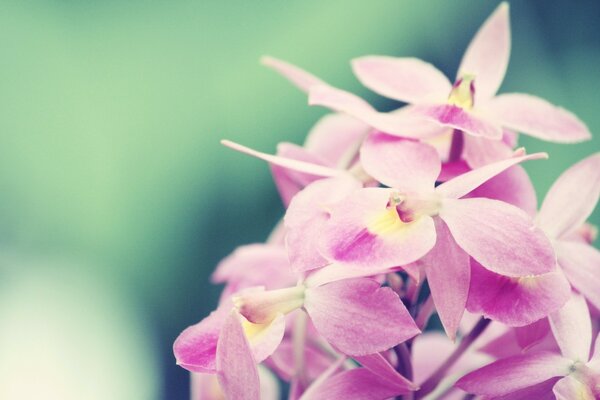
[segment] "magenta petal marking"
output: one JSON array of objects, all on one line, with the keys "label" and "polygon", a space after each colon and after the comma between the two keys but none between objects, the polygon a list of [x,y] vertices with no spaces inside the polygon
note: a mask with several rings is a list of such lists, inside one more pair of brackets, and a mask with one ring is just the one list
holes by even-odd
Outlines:
[{"label": "magenta petal marking", "polygon": [[464,55],[458,71],[458,78],[466,74],[474,75],[476,84],[476,98],[485,100],[491,97],[496,93],[502,82],[508,65],[511,44],[509,20],[509,4],[503,1],[481,27],[473,38]]},{"label": "magenta petal marking", "polygon": [[566,236],[580,227],[590,215],[597,204],[600,194],[600,153],[596,153],[577,163],[565,171],[551,187],[544,200],[537,218],[538,225],[551,237],[558,238]]},{"label": "magenta petal marking", "polygon": [[490,120],[481,117],[458,106],[447,104],[439,104],[435,105],[418,105],[413,108],[413,113],[421,115],[431,121],[443,126],[463,131],[467,134],[488,139],[499,140],[502,138],[502,131],[501,126]]},{"label": "magenta petal marking", "polygon": [[217,376],[222,389],[227,399],[254,400],[260,400],[260,382],[256,363],[242,327],[240,316],[237,312],[231,312],[225,321],[219,337],[217,348]]},{"label": "magenta petal marking", "polygon": [[588,361],[590,354],[590,348],[592,344],[592,324],[588,308],[585,300],[581,295],[573,294],[567,303],[560,309],[550,314],[549,320],[552,331],[564,357],[585,363]]},{"label": "magenta petal marking", "polygon": [[173,345],[173,349],[178,365],[190,371],[201,373],[216,373],[216,350],[220,332],[228,312],[227,308],[221,307],[215,311],[198,323],[187,328],[178,336]]},{"label": "magenta petal marking", "polygon": [[518,390],[524,389],[543,382],[555,377],[565,376],[569,374],[572,361],[550,352],[536,352],[502,359],[470,373],[458,380],[456,386],[470,393],[486,396],[500,396],[509,394]]},{"label": "magenta petal marking", "polygon": [[544,140],[561,143],[574,143],[591,139],[591,134],[586,125],[572,113],[562,108],[556,106],[540,98],[526,94],[514,93],[498,95],[485,104],[485,111],[492,116],[504,127]]},{"label": "magenta petal marking", "polygon": [[553,392],[553,388],[558,381],[563,378],[551,378],[541,383],[519,390],[503,396],[493,397],[493,400],[556,400],[555,396]]},{"label": "magenta petal marking", "polygon": [[322,80],[296,66],[282,60],[268,56],[264,56],[259,60],[262,64],[276,71],[292,83],[302,91],[307,92],[311,86],[322,84],[326,84]]},{"label": "magenta petal marking", "polygon": [[556,266],[556,259],[552,245],[546,236],[534,226],[532,219],[523,211],[504,202],[482,198],[454,200],[446,199],[440,212],[440,217],[445,221],[458,245],[482,265],[489,270],[499,274],[515,277],[530,275],[537,275],[552,271]]},{"label": "magenta petal marking", "polygon": [[366,56],[352,60],[353,71],[362,84],[379,94],[390,98],[409,103],[424,103],[444,101],[450,92],[452,86],[446,76],[431,64],[415,58],[398,58],[386,56]]},{"label": "magenta petal marking", "polygon": [[464,311],[469,291],[470,273],[469,256],[457,245],[444,222],[437,217],[435,221],[437,234],[437,242],[433,249],[420,261],[425,267],[432,297],[443,326],[449,338],[454,341]]},{"label": "magenta petal marking", "polygon": [[364,355],[386,350],[414,336],[420,332],[398,296],[394,291],[386,287],[380,287],[379,283],[371,279],[361,278],[334,282],[323,286],[307,289],[304,306],[319,333],[330,343],[342,352],[349,355]]},{"label": "magenta petal marking", "polygon": [[436,150],[427,144],[384,134],[375,131],[369,135],[363,144],[360,151],[360,159],[363,167],[367,173],[375,178],[380,182],[403,192],[414,193],[426,193],[432,191],[441,169],[441,163]]},{"label": "magenta petal marking", "polygon": [[568,299],[570,295],[570,287],[560,270],[541,275],[518,278],[512,278],[496,274],[484,268],[473,260],[472,267],[471,284],[467,308],[471,313],[481,313],[486,317],[503,323],[509,326],[524,326],[532,323],[559,309]]}]

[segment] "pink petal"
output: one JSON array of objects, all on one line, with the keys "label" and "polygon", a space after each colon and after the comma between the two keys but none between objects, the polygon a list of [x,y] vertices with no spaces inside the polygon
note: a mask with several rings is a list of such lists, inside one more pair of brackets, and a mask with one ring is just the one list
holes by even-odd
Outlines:
[{"label": "pink petal", "polygon": [[265,324],[253,324],[248,321],[244,321],[244,317],[240,316],[240,320],[242,320],[246,326],[252,326],[251,333],[246,335],[255,360],[258,364],[271,355],[277,348],[283,339],[285,332],[285,319],[284,315],[280,314],[270,322]]},{"label": "pink petal", "polygon": [[326,115],[319,120],[309,132],[304,146],[309,152],[329,161],[331,165],[335,166],[339,168],[347,169],[357,154],[361,143],[371,128],[365,123],[345,114],[334,113]]},{"label": "pink petal", "polygon": [[464,147],[462,156],[471,168],[475,169],[495,162],[504,160],[511,157],[513,153],[512,148],[507,145],[503,140],[495,140],[468,135],[464,135]]},{"label": "pink petal", "polygon": [[470,197],[474,198],[481,197],[502,201],[515,206],[523,210],[532,217],[536,215],[537,211],[537,198],[535,189],[528,174],[523,167],[519,165],[515,165],[500,173],[469,193],[466,197]]},{"label": "pink petal", "polygon": [[547,153],[535,153],[530,155],[517,156],[490,164],[463,174],[445,182],[436,188],[437,192],[446,197],[453,198],[459,198],[464,196],[484,183],[494,177],[511,167],[524,161],[540,159],[548,159]]},{"label": "pink petal", "polygon": [[556,265],[556,258],[551,244],[547,237],[538,229],[534,225],[530,217],[523,211],[511,205],[499,201],[481,198],[474,199],[445,200],[439,215],[445,221],[458,245],[462,248],[485,268],[498,274],[515,277],[530,275],[538,275],[554,270]]},{"label": "pink petal", "polygon": [[383,184],[403,192],[414,193],[424,193],[433,191],[434,186],[441,169],[441,165],[438,154],[434,148],[424,143],[400,138],[376,132],[369,135],[361,147],[360,154],[361,163],[366,172]]},{"label": "pink petal", "polygon": [[372,277],[375,280],[377,276],[391,272],[395,272],[400,270],[404,270],[404,267],[386,268],[378,271],[374,270],[370,270],[354,266],[333,263],[319,269],[311,271],[303,283],[309,287],[314,287],[323,285],[328,283],[342,280],[352,278]]},{"label": "pink petal", "polygon": [[558,263],[574,288],[588,299],[596,308],[600,308],[600,251],[593,247],[587,244],[575,242],[557,241],[555,245],[558,258]]},{"label": "pink petal", "polygon": [[286,78],[297,87],[304,92],[308,92],[309,88],[314,85],[325,84],[322,80],[296,66],[282,60],[268,56],[263,56],[260,61],[264,65],[274,70]]},{"label": "pink petal", "polygon": [[567,303],[561,308],[550,315],[549,320],[552,331],[564,357],[568,358],[575,361],[587,362],[590,354],[590,348],[592,344],[592,325],[588,307],[584,298],[574,293]]},{"label": "pink petal", "polygon": [[247,339],[241,324],[240,316],[235,312],[231,312],[225,321],[219,339],[217,347],[217,374],[220,385],[226,397],[230,399],[251,400],[256,400],[260,399],[260,384],[256,361],[253,356]]},{"label": "pink petal", "polygon": [[416,58],[399,58],[384,56],[367,56],[352,60],[353,71],[362,84],[380,95],[408,103],[418,103],[441,102],[446,100],[452,88],[451,84],[444,74],[432,65]]},{"label": "pink petal", "polygon": [[485,111],[496,119],[502,126],[543,140],[561,143],[574,143],[590,139],[591,135],[586,125],[572,113],[562,108],[556,106],[540,98],[525,94],[511,93],[497,96],[485,104]]},{"label": "pink petal", "polygon": [[472,271],[471,284],[467,308],[470,312],[483,314],[487,318],[500,322],[509,326],[522,326],[530,324],[544,317],[560,308],[568,299],[570,295],[570,286],[561,272],[556,271],[541,275],[516,278],[507,277],[490,272],[476,262],[472,261]]},{"label": "pink petal", "polygon": [[457,381],[456,386],[470,393],[487,396],[502,396],[543,382],[554,377],[565,376],[569,374],[572,361],[550,352],[536,352],[502,359],[470,373]]},{"label": "pink petal", "polygon": [[470,43],[464,55],[457,74],[458,78],[466,74],[475,75],[476,99],[488,99],[496,93],[502,82],[505,75],[509,60],[511,43],[509,20],[509,4],[503,1],[494,12],[483,24]]},{"label": "pink petal", "polygon": [[[213,400],[224,399],[224,395],[219,385],[217,375],[213,374],[207,374],[191,373],[191,400]],[[274,374],[262,366],[258,366],[258,370],[260,382],[260,386],[261,400],[278,400],[280,391],[279,384]]]},{"label": "pink petal", "polygon": [[317,249],[321,234],[329,217],[329,209],[362,186],[353,178],[343,177],[319,180],[308,186],[294,197],[286,213],[284,221],[287,229],[286,242],[290,262],[294,271],[298,274],[327,265],[329,261],[322,257]]},{"label": "pink petal", "polygon": [[600,334],[596,336],[596,337],[594,345],[594,351],[592,355],[588,364],[589,367],[594,370],[600,370]]},{"label": "pink petal", "polygon": [[396,382],[392,382],[377,375],[365,368],[355,368],[355,369],[344,371],[329,378],[313,389],[310,388],[300,400],[349,399],[372,400],[380,400],[392,398],[410,392],[411,390]]},{"label": "pink petal", "polygon": [[345,113],[385,133],[407,137],[419,138],[436,136],[440,131],[439,126],[429,122],[423,118],[420,114],[412,112],[412,108],[406,107],[396,112],[388,113],[384,113],[378,112],[364,100],[355,95],[348,92],[325,85],[311,87],[309,94],[309,104],[324,106],[336,111]]},{"label": "pink petal", "polygon": [[470,273],[469,256],[457,245],[444,222],[436,217],[437,242],[433,249],[419,262],[425,265],[427,278],[436,309],[449,339],[454,340],[463,314],[469,293]]},{"label": "pink petal", "polygon": [[488,139],[499,140],[502,138],[502,129],[495,121],[487,119],[465,110],[457,106],[448,104],[437,104],[435,105],[415,105],[411,110],[413,114],[420,115],[424,117],[428,120],[441,126],[460,130],[467,134]]},{"label": "pink petal", "polygon": [[551,331],[550,328],[549,323],[547,318],[543,318],[531,324],[521,327],[515,328],[515,333],[517,341],[519,345],[522,349],[526,350],[535,345],[539,343],[547,337]]},{"label": "pink petal", "polygon": [[[283,380],[290,381],[296,372],[295,369],[295,350],[291,339],[285,339],[269,359],[269,364]],[[308,381],[313,381],[331,365],[333,360],[331,356],[323,350],[307,342],[304,346],[304,372]]]},{"label": "pink petal", "polygon": [[381,353],[376,353],[367,355],[354,357],[361,365],[380,377],[404,386],[408,390],[415,390],[419,388],[416,385],[396,371],[396,370]]},{"label": "pink petal", "polygon": [[320,177],[331,177],[345,174],[345,171],[329,168],[323,166],[288,158],[280,157],[260,152],[230,141],[228,140],[222,140],[221,144],[235,150],[252,156],[266,161],[272,164],[308,174],[311,174]]},{"label": "pink petal", "polygon": [[360,278],[334,282],[323,286],[307,289],[304,306],[311,318],[318,332],[330,343],[342,352],[351,355],[364,355],[386,350],[414,336],[420,332],[406,309],[396,293],[388,287],[380,287],[379,283],[373,280],[365,278]]},{"label": "pink petal", "polygon": [[435,230],[432,218],[426,215],[421,216],[411,223],[404,223],[395,219],[386,207],[391,191],[383,188],[365,188],[357,191],[332,209],[330,218],[322,235],[320,250],[325,257],[338,263],[360,267],[376,271],[403,265],[415,261],[427,253],[435,243]]},{"label": "pink petal", "polygon": [[216,352],[217,344],[223,323],[227,317],[228,309],[224,306],[215,311],[198,323],[187,328],[178,336],[174,343],[173,348],[174,354],[178,365],[192,372],[205,373],[216,373]]},{"label": "pink petal", "polygon": [[[593,400],[598,398],[591,389],[586,384],[571,376],[567,376],[560,380],[554,385],[553,390],[556,400]],[[599,391],[595,394],[600,394],[600,389]]]},{"label": "pink petal", "polygon": [[600,195],[600,152],[590,156],[567,169],[555,182],[550,189],[545,198],[537,218],[538,224],[550,237],[557,238],[566,236],[580,227],[590,215],[594,209]]},{"label": "pink petal", "polygon": [[552,378],[541,383],[511,393],[504,396],[494,397],[493,396],[493,400],[533,400],[531,399],[540,400],[556,400],[552,390],[554,386],[561,378]]}]

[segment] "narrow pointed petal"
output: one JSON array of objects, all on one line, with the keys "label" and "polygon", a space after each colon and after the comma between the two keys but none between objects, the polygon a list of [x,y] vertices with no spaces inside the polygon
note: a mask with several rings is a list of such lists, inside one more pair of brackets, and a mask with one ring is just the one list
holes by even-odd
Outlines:
[{"label": "narrow pointed petal", "polygon": [[558,259],[558,263],[566,275],[572,286],[596,307],[600,309],[600,251],[593,247],[587,244],[575,242],[560,241],[555,244]]},{"label": "narrow pointed petal", "polygon": [[592,137],[589,129],[581,120],[572,113],[560,107],[554,105],[540,98],[531,95],[516,93],[510,93],[500,95],[492,99],[484,105],[485,111],[496,119],[502,126],[543,140],[561,143],[574,143],[588,140]]},{"label": "narrow pointed petal", "polygon": [[227,147],[240,152],[266,161],[272,164],[313,175],[323,177],[331,177],[345,174],[345,171],[339,170],[292,159],[272,155],[256,151],[245,146],[226,140],[222,140],[221,143]]},{"label": "narrow pointed petal", "polygon": [[507,169],[484,183],[480,186],[469,193],[466,197],[470,197],[474,198],[481,197],[502,201],[515,206],[521,209],[534,218],[537,212],[537,197],[535,189],[529,176],[523,167],[518,164]]},{"label": "narrow pointed petal", "polygon": [[482,198],[471,198],[473,199],[445,200],[439,215],[446,223],[458,245],[485,268],[498,274],[515,277],[543,274],[554,270],[556,266],[556,259],[552,245],[540,229],[536,228],[531,218],[523,211],[504,202]]},{"label": "narrow pointed petal", "polygon": [[596,337],[594,347],[594,352],[592,355],[588,364],[588,366],[594,370],[600,370],[600,335],[599,333]]},{"label": "narrow pointed petal", "polygon": [[339,112],[345,113],[385,133],[406,137],[419,138],[432,137],[440,133],[439,125],[429,122],[418,113],[413,113],[410,107],[406,107],[400,110],[389,113],[378,112],[374,108],[361,98],[348,92],[325,85],[311,87],[309,94],[309,104],[323,106]]},{"label": "narrow pointed petal", "polygon": [[338,263],[363,268],[377,272],[389,268],[404,265],[417,260],[427,253],[435,243],[435,228],[431,217],[424,215],[409,223],[402,222],[395,211],[386,209],[391,191],[383,188],[365,188],[355,192],[332,209],[330,218],[322,235],[320,249],[323,256]]},{"label": "narrow pointed petal", "polygon": [[468,312],[484,314],[483,316],[510,326],[522,326],[530,324],[543,318],[560,308],[568,299],[570,295],[570,287],[560,270],[541,275],[515,278],[499,275],[489,271],[476,262],[472,261],[472,269],[471,284],[467,306]]},{"label": "narrow pointed petal", "polygon": [[257,365],[244,332],[239,314],[235,312],[231,312],[225,321],[219,339],[217,347],[217,375],[221,387],[227,399],[254,400],[260,400],[260,383]]},{"label": "narrow pointed petal", "polygon": [[414,336],[420,332],[406,309],[395,292],[389,288],[380,286],[378,282],[365,278],[360,278],[334,282],[323,286],[307,289],[304,306],[311,318],[318,332],[330,343],[342,352],[349,355],[364,355],[386,350]]},{"label": "narrow pointed petal", "polygon": [[464,312],[469,292],[470,276],[469,256],[457,245],[444,222],[436,217],[437,242],[433,249],[420,261],[425,267],[427,278],[435,306],[445,331],[451,340],[455,340],[457,331]]},{"label": "narrow pointed petal", "polygon": [[502,82],[509,62],[511,42],[509,20],[509,8],[508,3],[502,2],[484,23],[474,37],[466,50],[459,68],[457,78],[466,74],[475,75],[476,97],[484,100],[491,97],[496,93]]},{"label": "narrow pointed petal", "polygon": [[489,164],[507,159],[511,157],[513,153],[513,149],[502,140],[494,140],[468,135],[464,135],[464,148],[462,156],[471,168],[475,169]]},{"label": "narrow pointed petal", "polygon": [[555,396],[552,390],[554,386],[561,378],[552,378],[541,383],[511,393],[504,396],[494,397],[493,396],[493,400],[533,400],[531,399],[540,400],[556,400]]},{"label": "narrow pointed petal", "polygon": [[353,71],[362,84],[380,95],[408,103],[419,103],[444,102],[453,87],[445,75],[432,65],[416,58],[398,58],[386,56],[366,56],[352,60]]},{"label": "narrow pointed petal", "polygon": [[475,113],[467,111],[457,106],[449,104],[438,104],[434,105],[415,105],[411,110],[413,114],[420,115],[432,122],[444,127],[460,130],[467,134],[492,140],[500,140],[502,137],[502,131],[501,126],[494,121],[475,114]]},{"label": "narrow pointed petal", "polygon": [[347,265],[333,263],[319,269],[311,271],[303,283],[309,287],[314,287],[323,285],[328,283],[351,278],[358,278],[373,277],[390,272],[396,272],[400,270],[404,270],[404,268],[396,267],[391,269],[387,268],[378,271]]},{"label": "narrow pointed petal", "polygon": [[554,183],[545,197],[537,218],[538,225],[551,237],[558,238],[565,236],[579,228],[591,214],[597,204],[600,194],[600,153],[596,153],[570,167]]},{"label": "narrow pointed petal", "polygon": [[220,332],[227,315],[228,310],[222,306],[198,323],[187,328],[178,336],[174,343],[173,348],[174,354],[178,365],[192,372],[205,373],[216,373],[216,350]]},{"label": "narrow pointed petal", "polygon": [[459,379],[456,386],[470,393],[486,396],[502,396],[538,384],[555,377],[569,375],[572,361],[550,352],[535,352],[503,359],[472,372]]},{"label": "narrow pointed petal", "polygon": [[408,393],[412,390],[398,383],[387,380],[377,375],[365,368],[355,368],[355,369],[344,371],[329,378],[313,389],[310,388],[300,400],[344,399],[377,400],[389,399],[404,394]]},{"label": "narrow pointed petal", "polygon": [[322,233],[329,218],[329,212],[332,207],[347,196],[361,187],[360,182],[348,177],[323,179],[313,183],[297,194],[291,202],[284,218],[287,233],[285,238],[290,263],[294,272],[298,274],[327,265],[329,261],[318,252],[318,244]]},{"label": "narrow pointed petal", "polygon": [[571,376],[568,376],[558,381],[554,386],[553,390],[556,400],[593,400],[598,398],[586,384]]},{"label": "narrow pointed petal", "polygon": [[592,344],[592,325],[588,307],[584,298],[578,294],[573,294],[569,301],[560,309],[550,314],[549,320],[552,331],[564,357],[568,358],[575,361],[587,362],[590,354],[590,348]]},{"label": "narrow pointed petal", "polygon": [[375,374],[392,382],[395,382],[403,386],[408,390],[415,390],[419,388],[416,385],[396,371],[396,370],[381,353],[376,353],[367,355],[354,357],[360,364]]},{"label": "narrow pointed petal", "polygon": [[517,156],[490,164],[480,168],[470,171],[445,182],[436,188],[436,191],[442,195],[449,198],[461,198],[487,181],[513,166],[528,160],[547,159],[548,157],[546,153],[535,153],[530,155]]},{"label": "narrow pointed petal", "polygon": [[436,180],[441,170],[441,164],[436,149],[424,143],[400,138],[376,132],[369,135],[363,144],[360,151],[360,159],[363,167],[367,173],[385,185],[404,192],[413,193],[425,193],[433,191]]},{"label": "narrow pointed petal", "polygon": [[307,136],[304,146],[309,152],[329,161],[331,165],[344,169],[347,169],[356,156],[361,143],[371,129],[369,125],[348,115],[339,113],[334,113],[326,115],[319,120],[310,131]]},{"label": "narrow pointed petal", "polygon": [[307,93],[311,86],[325,84],[322,80],[298,67],[285,61],[269,56],[264,56],[260,59],[260,63],[274,70],[287,79],[298,88]]}]

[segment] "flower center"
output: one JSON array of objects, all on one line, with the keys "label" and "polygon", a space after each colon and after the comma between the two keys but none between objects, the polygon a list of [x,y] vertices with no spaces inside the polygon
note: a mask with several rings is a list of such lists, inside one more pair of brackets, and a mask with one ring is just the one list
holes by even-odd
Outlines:
[{"label": "flower center", "polygon": [[473,75],[466,74],[459,78],[455,82],[448,98],[448,104],[454,105],[461,108],[468,110],[472,109],[474,105],[475,87],[475,76]]},{"label": "flower center", "polygon": [[402,231],[407,225],[417,220],[424,215],[428,215],[433,216],[438,214],[441,204],[439,199],[436,195],[426,196],[418,196],[408,195],[395,191],[391,193],[385,210],[376,215],[368,226],[370,232],[381,235],[395,233]]}]

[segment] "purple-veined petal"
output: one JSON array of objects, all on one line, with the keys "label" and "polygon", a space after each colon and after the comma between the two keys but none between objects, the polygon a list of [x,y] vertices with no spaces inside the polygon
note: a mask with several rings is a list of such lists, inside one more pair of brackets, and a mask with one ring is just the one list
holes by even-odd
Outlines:
[{"label": "purple-veined petal", "polygon": [[552,378],[543,382],[511,393],[503,396],[493,397],[492,400],[533,400],[531,399],[540,400],[555,400],[554,394],[552,390],[554,386],[561,378]]},{"label": "purple-veined petal", "polygon": [[412,107],[405,107],[397,111],[389,113],[384,113],[376,111],[372,106],[362,99],[354,94],[325,85],[311,87],[309,94],[309,104],[323,106],[339,112],[345,113],[385,133],[407,137],[418,138],[432,137],[440,133],[439,125],[430,122],[420,114],[413,112]]},{"label": "purple-veined petal", "polygon": [[509,394],[518,390],[524,389],[543,382],[555,377],[565,376],[569,374],[572,361],[552,352],[535,352],[506,358],[495,362],[468,374],[457,381],[456,386],[470,393],[486,396],[500,396]]},{"label": "purple-veined petal", "polygon": [[320,246],[321,254],[337,263],[360,267],[378,272],[384,269],[404,265],[417,260],[427,253],[435,243],[435,228],[432,218],[427,215],[423,215],[411,222],[405,223],[401,221],[395,209],[386,208],[392,190],[382,188],[365,188],[355,192],[332,209],[331,216],[322,235]]},{"label": "purple-veined petal", "polygon": [[413,193],[423,193],[432,192],[437,178],[441,169],[441,163],[436,150],[427,144],[416,141],[404,139],[373,131],[365,140],[360,151],[360,161],[366,172],[385,185],[404,192]]},{"label": "purple-veined petal", "polygon": [[538,225],[550,236],[554,238],[559,238],[567,235],[580,227],[594,210],[600,195],[600,153],[596,153],[577,163],[562,173],[549,190],[544,200],[537,218]]},{"label": "purple-veined petal", "polygon": [[591,135],[586,125],[572,113],[562,108],[556,106],[540,98],[530,95],[518,93],[510,93],[497,96],[485,104],[485,111],[492,116],[504,127],[547,141],[563,143],[574,143],[590,139]]},{"label": "purple-veined petal", "polygon": [[515,156],[511,158],[496,162],[468,172],[458,176],[450,180],[445,182],[436,188],[436,192],[448,198],[459,198],[464,196],[484,183],[494,177],[511,167],[525,161],[541,159],[548,159],[547,153],[535,153],[529,155]]},{"label": "purple-veined petal", "polygon": [[329,261],[322,257],[318,250],[318,243],[326,222],[328,221],[330,208],[361,187],[359,182],[351,178],[343,176],[336,178],[322,179],[308,186],[294,197],[284,217],[284,222],[287,229],[286,242],[290,263],[297,274],[327,265]]},{"label": "purple-veined petal", "polygon": [[[295,194],[310,183],[321,178],[321,177],[272,164],[271,169],[272,175],[279,193],[286,208]],[[329,164],[322,158],[316,155],[312,154],[306,149],[295,144],[282,142],[277,145],[277,152],[276,156],[282,158],[295,160],[328,167],[334,164]]]},{"label": "purple-veined petal", "polygon": [[441,102],[445,101],[451,91],[452,85],[444,74],[432,65],[416,58],[398,58],[386,56],[366,56],[352,60],[353,71],[362,84],[380,95],[408,103],[420,103]]},{"label": "purple-veined petal", "polygon": [[234,311],[229,314],[224,323],[217,346],[217,355],[216,359],[218,380],[226,398],[232,399],[249,400],[260,400],[260,381],[256,362],[253,356],[247,339],[243,329],[240,315]]},{"label": "purple-veined petal", "polygon": [[593,247],[585,243],[561,241],[557,241],[555,244],[559,265],[562,269],[573,287],[584,296],[596,307],[600,309],[600,251]]},{"label": "purple-veined petal", "polygon": [[355,369],[344,371],[330,377],[313,389],[310,388],[300,400],[345,399],[370,400],[382,400],[392,398],[412,391],[396,382],[392,382],[377,375],[365,368],[355,368]]},{"label": "purple-veined petal", "polygon": [[500,140],[502,137],[502,131],[501,126],[494,121],[475,114],[455,105],[447,104],[437,104],[433,105],[414,105],[410,113],[422,116],[428,120],[441,126],[460,130],[467,134],[493,140]]},{"label": "purple-veined petal", "polygon": [[330,343],[342,352],[351,355],[364,355],[386,350],[414,336],[420,332],[402,302],[394,291],[386,287],[380,287],[379,283],[371,279],[360,278],[333,282],[326,285],[307,289],[304,306],[312,320],[317,331]]},{"label": "purple-veined petal", "polygon": [[287,79],[302,91],[306,92],[314,85],[321,85],[325,84],[322,80],[298,67],[287,62],[270,56],[264,56],[259,60],[262,64],[274,70]]},{"label": "purple-veined petal", "polygon": [[335,113],[325,115],[315,124],[308,134],[304,146],[309,152],[329,161],[331,165],[341,168],[347,169],[358,153],[358,150],[362,141],[370,130],[370,126],[348,115],[339,113]]},{"label": "purple-veined petal", "polygon": [[535,189],[529,176],[523,167],[519,165],[515,165],[497,175],[470,192],[466,197],[474,197],[472,198],[483,197],[498,200],[511,204],[523,210],[533,217],[537,214],[537,197]]},{"label": "purple-veined petal", "polygon": [[310,163],[272,155],[260,152],[239,144],[226,140],[222,140],[221,143],[227,147],[240,152],[266,161],[272,164],[321,177],[330,177],[337,176],[347,173],[344,171],[326,167]]},{"label": "purple-veined petal", "polygon": [[514,151],[502,140],[495,140],[469,135],[464,135],[464,147],[462,156],[471,168],[474,169],[496,162],[510,158]]},{"label": "purple-veined petal", "polygon": [[458,245],[483,266],[490,271],[503,275],[517,277],[528,275],[537,275],[549,272],[556,268],[556,257],[551,243],[541,230],[536,228],[530,216],[516,207],[500,201],[482,198],[472,198],[470,199],[446,199],[440,211],[440,217],[445,221]]},{"label": "purple-veined petal", "polygon": [[[598,399],[589,386],[572,376],[567,376],[561,379],[554,385],[553,390],[556,400],[593,400]],[[600,394],[600,388],[597,394]]]},{"label": "purple-veined petal", "polygon": [[216,373],[216,350],[220,332],[228,313],[228,307],[220,307],[215,311],[198,323],[187,328],[178,336],[174,343],[173,348],[174,354],[178,365],[192,372],[205,373]]},{"label": "purple-veined petal", "polygon": [[509,4],[503,1],[481,27],[472,40],[465,53],[458,71],[457,78],[469,73],[475,76],[476,98],[485,100],[491,97],[496,93],[502,82],[509,62],[511,42],[509,20]]},{"label": "purple-veined petal", "polygon": [[560,309],[550,314],[549,320],[552,331],[564,357],[571,359],[575,361],[587,362],[589,358],[592,341],[592,326],[589,311],[585,299],[581,296],[574,293],[568,302]]},{"label": "purple-veined petal", "polygon": [[437,311],[446,333],[450,339],[454,340],[463,314],[469,293],[470,273],[469,256],[457,245],[444,222],[436,217],[435,222],[437,234],[437,242],[431,251],[419,262],[424,265],[432,297]]},{"label": "purple-veined petal", "polygon": [[471,266],[471,284],[467,306],[469,312],[482,314],[486,317],[510,326],[522,326],[530,324],[544,317],[560,308],[568,299],[570,295],[570,286],[560,271],[554,271],[542,275],[522,277],[509,277],[496,274],[484,268],[473,260]]}]

